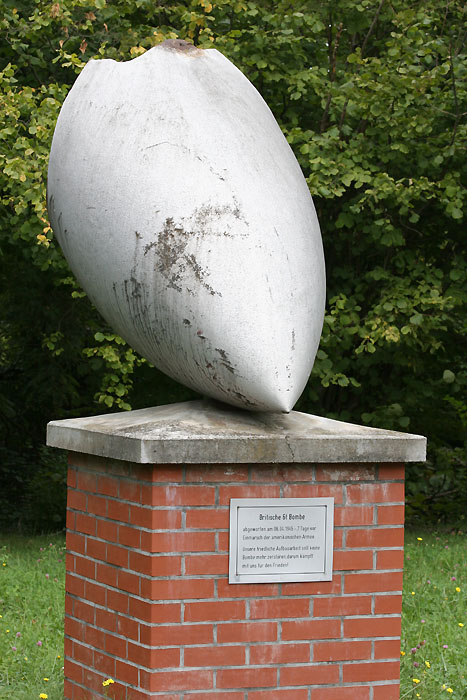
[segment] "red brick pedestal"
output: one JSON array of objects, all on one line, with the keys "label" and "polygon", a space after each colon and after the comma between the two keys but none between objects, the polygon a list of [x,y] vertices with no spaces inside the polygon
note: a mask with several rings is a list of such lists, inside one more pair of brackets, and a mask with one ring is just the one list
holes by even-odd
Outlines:
[{"label": "red brick pedestal", "polygon": [[[403,555],[404,469],[402,463],[370,462],[209,463],[141,463],[71,451],[69,455],[65,645],[65,699],[86,700],[108,696],[126,700],[398,700]],[[332,496],[335,500],[333,581],[319,583],[228,584],[229,504],[231,498],[303,498]],[[102,686],[109,677],[116,683]]]}]

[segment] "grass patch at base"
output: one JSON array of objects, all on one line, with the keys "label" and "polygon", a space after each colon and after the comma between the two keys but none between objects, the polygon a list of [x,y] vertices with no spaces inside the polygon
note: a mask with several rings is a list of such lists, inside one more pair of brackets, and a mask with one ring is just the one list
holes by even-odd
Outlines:
[{"label": "grass patch at base", "polygon": [[65,559],[65,538],[63,534],[37,537],[0,536],[0,700],[36,700],[41,694],[47,695],[49,700],[63,700],[63,642]]}]

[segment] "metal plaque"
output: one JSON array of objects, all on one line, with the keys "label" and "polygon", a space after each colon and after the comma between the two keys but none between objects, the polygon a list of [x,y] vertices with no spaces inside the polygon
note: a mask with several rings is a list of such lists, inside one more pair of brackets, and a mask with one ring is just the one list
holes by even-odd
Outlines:
[{"label": "metal plaque", "polygon": [[302,498],[284,499],[275,499],[230,499],[230,510],[229,583],[320,581],[332,581],[333,535],[333,520],[334,498]]}]

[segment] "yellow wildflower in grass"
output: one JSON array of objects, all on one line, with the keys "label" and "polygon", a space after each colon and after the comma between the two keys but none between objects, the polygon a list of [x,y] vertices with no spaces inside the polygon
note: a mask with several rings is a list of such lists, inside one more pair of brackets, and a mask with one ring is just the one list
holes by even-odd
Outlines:
[{"label": "yellow wildflower in grass", "polygon": [[415,594],[414,590],[413,592],[412,590],[411,595],[414,596]]},{"label": "yellow wildflower in grass", "polygon": [[400,654],[401,656],[405,656],[406,654],[406,652],[401,650]]},{"label": "yellow wildflower in grass", "polygon": [[46,693],[40,693],[39,698],[42,700],[47,700],[48,696]]},{"label": "yellow wildflower in grass", "polygon": [[47,682],[49,681],[49,678],[45,677],[42,679]]},{"label": "yellow wildflower in grass", "polygon": [[425,661],[425,664],[428,669],[431,668],[431,665],[429,661]]},{"label": "yellow wildflower in grass", "polygon": [[450,688],[450,687],[446,689],[447,692],[452,694],[454,692],[452,688]]},{"label": "yellow wildflower in grass", "polygon": [[418,542],[419,541],[423,541],[423,538],[419,537],[417,537]]},{"label": "yellow wildflower in grass", "polygon": [[460,623],[462,622],[458,623],[458,626],[462,628],[463,626],[464,628],[464,623]]},{"label": "yellow wildflower in grass", "polygon": [[461,592],[461,591],[460,587],[456,587],[456,592]]},{"label": "yellow wildflower in grass", "polygon": [[420,680],[416,678],[414,678],[412,679],[414,684],[416,684],[420,683]]}]

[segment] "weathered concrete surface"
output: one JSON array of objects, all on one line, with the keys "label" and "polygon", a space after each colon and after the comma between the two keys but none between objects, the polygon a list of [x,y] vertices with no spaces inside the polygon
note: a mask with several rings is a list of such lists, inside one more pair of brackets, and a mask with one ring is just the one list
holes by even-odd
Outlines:
[{"label": "weathered concrete surface", "polygon": [[327,463],[394,462],[425,461],[426,437],[360,426],[297,412],[286,414],[254,413],[242,411],[213,401],[193,401],[114,414],[49,422],[47,434],[47,444],[53,447],[139,463],[254,463],[323,462]]}]

